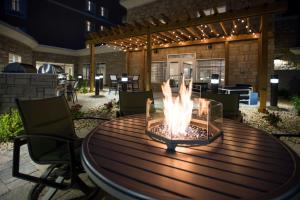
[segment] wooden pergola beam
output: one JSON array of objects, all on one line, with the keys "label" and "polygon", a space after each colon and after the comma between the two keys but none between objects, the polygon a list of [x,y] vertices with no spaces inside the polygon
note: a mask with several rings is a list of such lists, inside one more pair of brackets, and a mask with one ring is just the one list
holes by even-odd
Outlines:
[{"label": "wooden pergola beam", "polygon": [[194,27],[188,27],[187,29],[193,33],[197,39],[201,39],[202,38],[201,33],[202,32],[198,31],[200,30]]},{"label": "wooden pergola beam", "polygon": [[223,13],[220,13],[216,15],[211,15],[203,17],[190,19],[191,20],[181,21],[181,23],[171,23],[157,27],[153,27],[153,29],[151,29],[151,33],[159,32],[163,31],[174,30],[187,27],[196,26],[200,25],[201,24],[209,24],[216,23],[220,22],[220,20],[224,21],[228,21],[233,20],[239,18],[244,18],[269,14],[271,14],[284,11],[287,9],[287,3],[283,2],[276,2],[278,3],[269,4],[248,9],[243,9],[235,11]]},{"label": "wooden pergola beam", "polygon": [[181,22],[172,21],[166,24],[162,24],[158,26],[152,26],[150,25],[148,30],[145,28],[130,31],[123,34],[117,35],[111,35],[101,38],[86,41],[88,43],[93,43],[95,44],[104,40],[111,40],[142,35],[146,35],[148,31],[152,33],[163,32],[175,30],[183,28],[192,27],[199,26],[197,25],[205,24],[220,23],[220,21],[227,21],[236,19],[240,18],[244,18],[264,15],[268,14],[272,14],[285,11],[287,10],[287,2],[277,2],[271,4],[263,5],[251,8],[238,10],[230,12],[221,13],[214,15],[205,16],[198,18],[194,18],[187,20],[179,21]]},{"label": "wooden pergola beam", "polygon": [[154,33],[156,34],[152,34],[152,38],[153,37],[159,40],[164,43],[168,43],[172,41],[174,41],[165,36],[159,33]]},{"label": "wooden pergola beam", "polygon": [[234,33],[235,34],[237,35],[239,33],[237,24],[235,20],[232,20],[232,22]]},{"label": "wooden pergola beam", "polygon": [[217,37],[220,35],[216,29],[213,24],[208,24],[208,26],[210,29],[212,34],[213,34]]},{"label": "wooden pergola beam", "polygon": [[257,40],[260,38],[260,34],[258,33],[254,34],[256,35],[243,34],[235,36],[231,36],[215,38],[205,39],[201,40],[189,41],[183,41],[170,44],[166,44],[162,46],[158,45],[154,45],[153,44],[152,49],[159,49],[170,48],[187,46],[200,45],[216,43],[232,42],[237,41],[253,40]]},{"label": "wooden pergola beam", "polygon": [[225,26],[224,22],[219,22],[220,25],[223,31],[225,36],[229,35],[228,34],[228,33]]},{"label": "wooden pergola beam", "polygon": [[90,44],[89,46],[90,52],[90,68],[89,72],[90,88],[90,92],[93,92],[94,90],[95,73],[95,63],[96,65],[95,58],[95,46],[94,44]]},{"label": "wooden pergola beam", "polygon": [[266,16],[264,15],[262,16],[261,17],[261,21],[262,25],[261,36],[258,41],[258,49],[259,54],[258,56],[259,60],[258,65],[258,81],[259,101],[260,101],[258,111],[261,112],[266,112],[267,95],[268,79],[268,38],[267,33],[268,35],[267,27]]}]

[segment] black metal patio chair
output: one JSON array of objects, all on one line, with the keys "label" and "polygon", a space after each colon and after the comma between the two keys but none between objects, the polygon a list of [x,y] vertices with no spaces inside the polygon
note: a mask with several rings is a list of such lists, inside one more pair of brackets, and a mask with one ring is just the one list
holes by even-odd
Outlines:
[{"label": "black metal patio chair", "polygon": [[115,75],[111,74],[110,76],[109,74],[109,81],[110,79],[109,88],[109,94],[111,91],[115,91],[115,95],[118,91],[119,89],[119,84],[118,80],[117,75]]},{"label": "black metal patio chair", "polygon": [[152,91],[140,91],[128,92],[120,91],[119,94],[119,98],[120,112],[116,114],[118,115],[116,116],[122,116],[136,114],[146,113],[146,103],[148,98],[152,99],[153,101],[153,95]]},{"label": "black metal patio chair", "polygon": [[78,81],[69,81],[69,83],[66,88],[67,97],[73,100],[72,101],[74,104],[75,102],[75,98],[78,103],[77,93],[78,87]]},{"label": "black metal patio chair", "polygon": [[[22,100],[16,99],[17,106],[24,126],[24,134],[17,137],[14,141],[13,164],[13,176],[22,179],[36,183],[29,195],[29,199],[37,199],[45,186],[51,187],[44,198],[49,199],[53,196],[58,189],[64,190],[74,188],[81,190],[87,197],[91,197],[96,193],[96,189],[88,187],[80,178],[78,175],[84,173],[80,160],[81,139],[76,136],[72,116],[65,97],[62,96],[38,100]],[[30,157],[36,163],[50,165],[42,176],[38,177],[30,175],[20,172],[20,147],[25,144],[27,144]],[[106,119],[97,118],[97,119],[106,120]]]}]

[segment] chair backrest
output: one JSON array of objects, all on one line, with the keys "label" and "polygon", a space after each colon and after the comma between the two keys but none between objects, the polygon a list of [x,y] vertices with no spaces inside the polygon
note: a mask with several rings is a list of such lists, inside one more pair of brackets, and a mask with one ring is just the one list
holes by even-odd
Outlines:
[{"label": "chair backrest", "polygon": [[202,99],[203,98],[206,98],[214,100],[222,103],[223,105],[223,113],[224,117],[229,117],[229,118],[238,116],[240,114],[239,107],[239,95],[237,94],[221,94],[206,92],[205,92],[201,94]]},{"label": "chair backrest", "polygon": [[110,75],[110,80],[113,81],[117,81],[117,76],[115,75]]},{"label": "chair backrest", "polygon": [[[38,100],[22,100],[16,99],[17,106],[24,125],[25,134],[34,135],[49,135],[71,137],[76,137],[74,126],[71,113],[67,102],[64,96],[59,96],[61,97],[56,97]],[[60,144],[56,141],[48,139],[42,139],[30,139],[28,146],[29,148],[29,152],[33,160],[40,161],[40,158],[45,154],[54,151]]]},{"label": "chair backrest", "polygon": [[138,81],[139,79],[139,75],[134,75],[132,79],[134,81]]},{"label": "chair backrest", "polygon": [[153,95],[152,91],[146,91],[130,92],[126,92],[120,91],[119,93],[120,111],[121,115],[126,115],[137,114],[146,113],[146,103],[148,98],[152,99],[153,101]]},{"label": "chair backrest", "polygon": [[78,87],[78,83],[80,82],[76,81],[75,82],[73,87],[75,91]]}]

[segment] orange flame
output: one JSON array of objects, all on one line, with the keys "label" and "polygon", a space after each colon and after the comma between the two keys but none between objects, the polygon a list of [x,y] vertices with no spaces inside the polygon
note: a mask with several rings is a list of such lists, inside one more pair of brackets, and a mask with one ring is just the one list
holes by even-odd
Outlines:
[{"label": "orange flame", "polygon": [[191,99],[192,89],[192,82],[191,80],[188,87],[185,86],[184,78],[183,77],[182,82],[182,83],[180,87],[179,94],[177,97],[173,97],[169,81],[163,83],[162,86],[162,90],[164,97],[163,101],[164,107],[164,113],[166,126],[168,130],[167,131],[172,135],[185,135],[186,130],[188,127],[192,118],[193,102]]}]

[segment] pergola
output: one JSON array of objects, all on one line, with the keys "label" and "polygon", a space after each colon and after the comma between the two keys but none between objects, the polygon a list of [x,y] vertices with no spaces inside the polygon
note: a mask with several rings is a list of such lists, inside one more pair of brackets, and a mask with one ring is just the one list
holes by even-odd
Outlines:
[{"label": "pergola", "polygon": [[[90,85],[92,89],[94,85],[95,51],[95,46],[100,45],[110,45],[127,53],[127,58],[130,51],[145,51],[146,54],[144,78],[145,90],[151,90],[151,73],[152,49],[158,49],[216,43],[225,43],[225,84],[228,84],[229,66],[229,42],[233,41],[252,40],[257,40],[258,44],[258,81],[256,88],[260,95],[260,104],[259,111],[264,112],[266,108],[268,80],[268,38],[272,36],[272,32],[268,31],[267,19],[273,14],[283,12],[287,10],[287,4],[284,2],[276,2],[278,3],[266,4],[254,7],[248,7],[238,10],[223,10],[217,7],[211,8],[208,14],[207,10],[198,10],[198,17],[191,14],[184,8],[179,16],[169,17],[161,13],[160,18],[154,17],[150,17],[150,19],[145,19],[140,22],[135,21],[133,24],[125,24],[110,28],[103,31],[89,33],[86,43],[90,46]],[[125,65],[128,71],[128,61]]]}]

